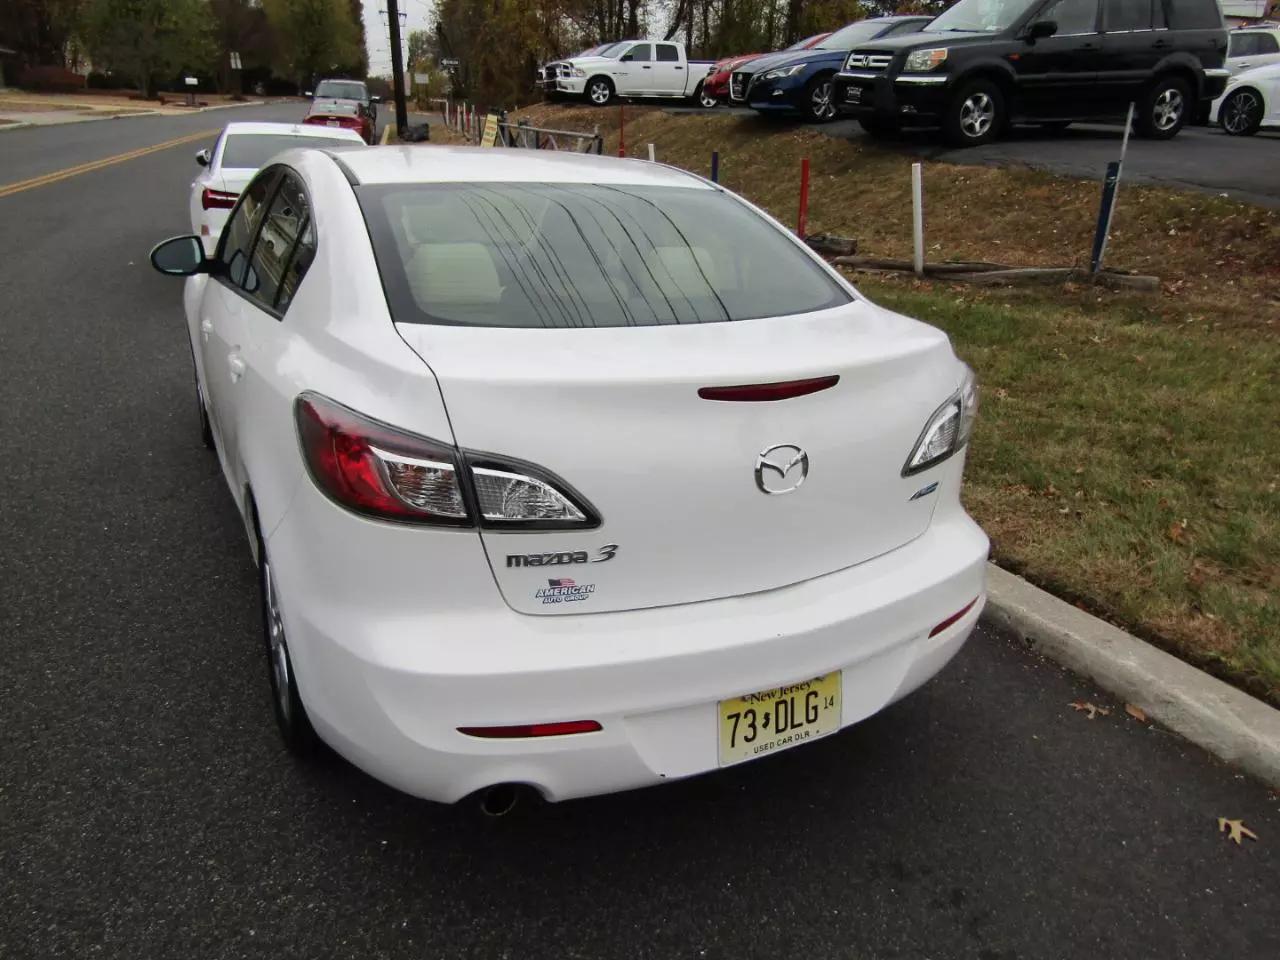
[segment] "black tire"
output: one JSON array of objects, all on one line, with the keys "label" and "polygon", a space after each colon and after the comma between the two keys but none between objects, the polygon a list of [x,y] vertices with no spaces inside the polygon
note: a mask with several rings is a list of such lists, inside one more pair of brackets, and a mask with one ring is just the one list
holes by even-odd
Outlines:
[{"label": "black tire", "polygon": [[996,82],[984,79],[975,79],[964,84],[958,89],[945,109],[942,120],[943,135],[954,146],[963,147],[977,146],[994,140],[1004,129],[1008,120],[1004,93]]},{"label": "black tire", "polygon": [[900,126],[892,121],[873,117],[862,117],[857,121],[866,134],[875,139],[886,139],[896,137],[900,132]]},{"label": "black tire", "polygon": [[1241,87],[1225,98],[1219,109],[1218,123],[1229,136],[1250,136],[1258,132],[1262,123],[1264,110],[1262,98],[1256,90],[1248,87]]},{"label": "black tire", "polygon": [[265,545],[259,535],[258,540],[260,606],[265,654],[274,711],[278,728],[288,751],[297,757],[314,758],[321,750],[321,742],[310,721],[299,694],[291,656],[289,652],[279,605],[279,599]]},{"label": "black tire", "polygon": [[693,104],[704,109],[712,109],[718,106],[719,101],[715,97],[705,93],[703,84],[699,83],[694,93],[691,98]]},{"label": "black tire", "polygon": [[615,89],[611,80],[603,76],[594,76],[589,79],[584,87],[584,96],[589,104],[602,107],[611,103],[615,95]]},{"label": "black tire", "polygon": [[1145,138],[1161,140],[1173,139],[1187,122],[1195,108],[1189,83],[1180,76],[1170,75],[1156,79],[1143,95],[1138,105],[1135,126],[1139,134]]},{"label": "black tire", "polygon": [[820,74],[809,81],[804,90],[804,101],[801,109],[805,120],[812,123],[826,123],[835,119],[837,113],[833,102],[834,90],[834,78],[832,74]]}]

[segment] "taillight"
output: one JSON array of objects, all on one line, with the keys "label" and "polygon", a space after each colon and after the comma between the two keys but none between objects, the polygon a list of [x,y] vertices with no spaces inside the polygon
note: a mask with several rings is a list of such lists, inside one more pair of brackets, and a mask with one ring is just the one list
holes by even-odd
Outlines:
[{"label": "taillight", "polygon": [[947,459],[967,444],[971,435],[978,403],[976,382],[972,370],[965,366],[963,382],[959,390],[934,412],[927,422],[902,470],[902,476],[907,477],[925,470]]},{"label": "taillight", "polygon": [[472,526],[478,516],[481,527],[500,529],[554,529],[595,527],[601,520],[588,503],[562,480],[532,464],[491,455],[460,451],[450,444],[421,437],[375,421],[316,393],[303,393],[295,402],[295,417],[302,450],[313,481],[335,502],[356,512],[376,518],[433,525]]},{"label": "taillight", "polygon": [[201,201],[203,210],[216,209],[230,209],[234,207],[238,197],[237,193],[215,190],[207,187],[202,190]]}]

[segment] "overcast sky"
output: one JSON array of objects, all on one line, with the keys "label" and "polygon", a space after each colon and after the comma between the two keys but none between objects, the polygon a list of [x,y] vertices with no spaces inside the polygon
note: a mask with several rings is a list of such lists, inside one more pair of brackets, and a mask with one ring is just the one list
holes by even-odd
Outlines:
[{"label": "overcast sky", "polygon": [[[369,57],[369,71],[371,75],[391,76],[390,44],[388,38],[388,24],[386,11],[386,0],[363,0],[367,48]],[[406,50],[408,33],[412,30],[427,29],[430,19],[431,5],[425,0],[398,0],[402,17],[402,54]]]}]

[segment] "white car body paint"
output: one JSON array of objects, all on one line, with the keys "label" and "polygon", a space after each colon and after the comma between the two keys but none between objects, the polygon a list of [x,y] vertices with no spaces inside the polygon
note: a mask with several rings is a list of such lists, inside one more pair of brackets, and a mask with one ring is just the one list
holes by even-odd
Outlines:
[{"label": "white car body paint", "polygon": [[[959,503],[964,450],[909,478],[900,473],[928,418],[960,385],[964,369],[941,332],[873,305],[794,239],[853,299],[845,306],[801,316],[685,326],[541,330],[394,324],[355,191],[331,155],[306,149],[275,158],[303,179],[313,206],[317,254],[285,315],[277,320],[214,276],[189,279],[185,299],[189,332],[229,487],[249,525],[250,492],[271,561],[301,699],[319,735],[352,763],[408,793],[448,803],[500,782],[526,783],[553,800],[633,788],[718,768],[718,701],[839,670],[842,677],[842,727],[861,721],[927,681],[962,647],[983,608],[988,540]],[[329,500],[307,473],[295,428],[294,399],[312,390],[386,424],[444,442],[535,462],[566,479],[598,508],[604,521],[597,530],[511,533],[399,525],[360,517]],[[548,152],[390,147],[335,151],[362,184],[465,181],[642,185],[719,189],[689,174],[652,163]],[[698,398],[701,385],[772,382],[827,374],[842,377],[830,391],[773,403],[722,403]],[[810,477],[789,496],[765,496],[756,488],[752,469],[761,450],[776,443],[799,444],[811,454]],[[476,739],[458,727],[597,720],[600,732],[538,739]],[[505,566],[506,553],[597,551],[611,542],[618,550],[608,562],[526,569]],[[589,601],[549,609],[533,602],[536,589],[563,574],[597,586]],[[963,617],[929,635],[968,604]]]},{"label": "white car body paint", "polygon": [[1242,87],[1246,87],[1257,92],[1263,101],[1262,129],[1280,127],[1280,63],[1272,63],[1264,66],[1255,67],[1236,74],[1230,79],[1222,95],[1212,103],[1210,113],[1210,123],[1214,126],[1218,125],[1221,106],[1227,97]]},{"label": "white car body paint", "polygon": [[192,183],[189,193],[189,216],[193,235],[200,236],[207,252],[212,255],[230,213],[229,209],[215,208],[203,209],[202,195],[205,188],[232,194],[239,194],[257,172],[259,168],[227,167],[223,165],[226,144],[229,137],[261,135],[279,135],[349,141],[363,145],[363,139],[354,131],[306,125],[269,122],[234,122],[227,125],[219,135],[212,149],[209,165],[203,167]]}]

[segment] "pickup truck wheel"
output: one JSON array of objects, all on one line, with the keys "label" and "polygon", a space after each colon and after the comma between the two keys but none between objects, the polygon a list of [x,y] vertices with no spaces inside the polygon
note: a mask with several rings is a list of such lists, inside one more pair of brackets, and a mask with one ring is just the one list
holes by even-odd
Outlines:
[{"label": "pickup truck wheel", "polygon": [[829,122],[836,117],[836,110],[833,100],[833,79],[831,75],[821,75],[812,79],[805,88],[804,110],[805,118],[808,122],[821,123]]},{"label": "pickup truck wheel", "polygon": [[1007,124],[1004,95],[998,85],[989,80],[979,79],[963,85],[957,92],[947,107],[943,119],[943,130],[947,140],[955,146],[974,146],[990,142]]},{"label": "pickup truck wheel", "polygon": [[1159,78],[1148,88],[1139,105],[1136,126],[1139,133],[1147,138],[1165,140],[1173,138],[1188,120],[1192,106],[1191,92],[1186,81],[1177,75]]},{"label": "pickup truck wheel", "polygon": [[611,101],[614,95],[614,89],[610,80],[605,77],[592,77],[586,85],[586,97],[591,104],[598,106],[605,106]]},{"label": "pickup truck wheel", "polygon": [[1233,136],[1246,136],[1255,134],[1261,127],[1264,112],[1261,98],[1254,90],[1246,87],[1237,90],[1225,99],[1219,109],[1219,123],[1226,133]]},{"label": "pickup truck wheel", "polygon": [[702,84],[699,84],[693,98],[699,106],[705,109],[710,109],[718,106],[718,99],[714,96],[706,92]]}]

